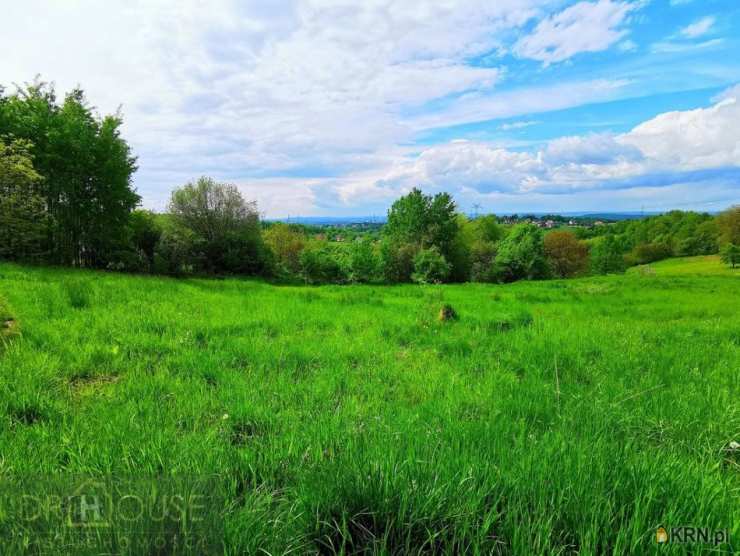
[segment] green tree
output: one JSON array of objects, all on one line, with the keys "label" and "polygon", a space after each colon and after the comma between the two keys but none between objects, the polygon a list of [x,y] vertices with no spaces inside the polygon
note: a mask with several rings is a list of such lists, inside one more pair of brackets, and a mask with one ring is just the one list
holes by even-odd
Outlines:
[{"label": "green tree", "polygon": [[[463,246],[458,240],[460,226],[458,221],[455,204],[450,195],[446,193],[439,193],[433,196],[423,194],[419,189],[414,188],[410,193],[396,200],[388,211],[388,219],[384,232],[392,245],[385,250],[384,261],[393,266],[385,275],[396,275],[403,279],[408,279],[405,275],[406,266],[401,262],[411,262],[418,250],[436,247],[446,259],[459,265],[452,270],[456,274],[462,275],[466,273],[464,267],[468,265],[467,254],[463,250]],[[410,246],[413,253],[410,258],[398,256],[406,255],[409,250],[401,246]]]},{"label": "green tree", "polygon": [[154,253],[157,247],[157,244],[162,236],[162,227],[157,220],[157,216],[153,213],[147,210],[136,210],[131,213],[128,220],[129,237],[134,250],[145,263],[146,269],[151,271],[154,266]]},{"label": "green tree", "polygon": [[494,264],[497,249],[497,245],[504,235],[504,231],[497,221],[496,216],[488,215],[471,220],[462,222],[460,235],[467,248],[469,267],[469,279],[476,282],[490,282],[496,280]]},{"label": "green tree", "polygon": [[729,265],[734,269],[740,262],[740,245],[735,244],[731,243],[727,243],[721,248],[720,255],[722,262]]},{"label": "green tree", "polygon": [[305,282],[309,284],[336,283],[342,283],[346,281],[346,276],[339,261],[337,254],[323,241],[309,243],[301,253],[300,259],[301,265],[301,274]]},{"label": "green tree", "polygon": [[174,219],[182,226],[190,230],[198,239],[197,243],[202,250],[204,270],[211,272],[231,272],[255,274],[264,270],[266,257],[256,203],[245,201],[234,185],[219,183],[209,177],[201,177],[195,182],[191,182],[172,192],[169,209]]},{"label": "green tree", "polygon": [[376,280],[378,271],[378,260],[371,239],[364,238],[359,241],[354,242],[350,249],[349,262],[349,277],[351,281],[362,283],[372,282]]},{"label": "green tree", "polygon": [[435,245],[427,249],[421,249],[414,258],[414,270],[412,277],[414,282],[422,284],[437,284],[445,282],[448,278],[451,270],[451,266]]},{"label": "green tree", "polygon": [[587,245],[576,238],[575,234],[569,231],[556,230],[549,233],[544,237],[544,249],[550,269],[555,276],[561,278],[566,278],[578,275],[587,269],[589,253]]},{"label": "green tree", "polygon": [[120,136],[121,114],[97,117],[87,102],[82,90],[74,89],[59,103],[53,86],[38,82],[7,96],[0,89],[0,135],[31,141],[34,167],[43,178],[40,189],[50,220],[51,260],[63,264],[104,266],[125,235],[129,213],[141,200],[132,187],[132,176],[137,166],[128,145]]},{"label": "green tree", "polygon": [[163,218],[161,235],[155,247],[154,258],[154,272],[161,274],[167,274],[177,276],[193,273],[203,262],[199,259],[201,249],[199,243],[201,242],[195,233],[168,216]]},{"label": "green tree", "polygon": [[719,233],[719,243],[720,247],[728,244],[740,245],[740,205],[735,205],[717,216],[716,222]]},{"label": "green tree", "polygon": [[414,258],[418,250],[415,245],[409,244],[400,244],[393,241],[386,237],[381,243],[380,252],[381,267],[384,280],[389,283],[403,283],[411,281],[411,277],[414,269]]},{"label": "green tree", "polygon": [[0,257],[11,259],[36,259],[42,256],[48,227],[48,221],[44,199],[40,194],[41,177],[34,169],[30,152],[31,146],[27,141],[17,140],[7,144],[0,139]]},{"label": "green tree", "polygon": [[591,266],[593,274],[602,274],[621,273],[625,271],[626,265],[622,251],[616,239],[611,234],[597,239],[594,243],[591,249]]},{"label": "green tree", "polygon": [[671,256],[671,250],[667,243],[640,243],[627,255],[627,260],[632,264],[646,264],[662,260]]},{"label": "green tree", "polygon": [[300,256],[305,246],[305,234],[291,226],[283,223],[276,223],[269,226],[265,232],[264,235],[266,245],[271,249],[278,267],[277,270],[278,274],[297,275],[300,271]]},{"label": "green tree", "polygon": [[535,279],[546,278],[548,274],[548,269],[544,251],[543,235],[541,230],[532,224],[519,224],[514,226],[505,239],[501,241],[495,261],[498,277],[503,281],[507,282],[522,279]]}]

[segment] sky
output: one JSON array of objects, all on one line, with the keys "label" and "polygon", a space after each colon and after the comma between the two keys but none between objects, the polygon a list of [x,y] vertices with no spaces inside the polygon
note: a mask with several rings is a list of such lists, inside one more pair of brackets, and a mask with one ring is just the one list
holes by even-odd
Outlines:
[{"label": "sky", "polygon": [[717,211],[740,201],[740,2],[733,0],[225,0],[196,1],[0,0],[0,83],[6,87],[40,78],[55,83],[59,93],[80,85],[101,115],[121,110],[124,119],[123,134],[139,158],[134,183],[146,209],[165,210],[171,190],[205,174],[236,185],[267,217],[383,215],[394,199],[416,186],[429,193],[451,192],[463,212],[662,211],[672,209]]}]

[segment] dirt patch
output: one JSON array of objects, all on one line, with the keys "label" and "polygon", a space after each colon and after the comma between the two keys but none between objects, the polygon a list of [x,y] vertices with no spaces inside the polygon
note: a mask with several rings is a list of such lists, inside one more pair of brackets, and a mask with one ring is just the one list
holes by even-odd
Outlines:
[{"label": "dirt patch", "polygon": [[453,307],[448,304],[444,304],[440,309],[438,316],[438,321],[449,321],[456,320],[459,318],[457,313]]},{"label": "dirt patch", "polygon": [[0,317],[0,347],[2,347],[2,342],[9,340],[15,336],[17,336],[19,332],[19,327],[17,321],[12,318],[4,318]]},{"label": "dirt patch", "polygon": [[72,395],[79,398],[102,393],[108,387],[116,383],[121,378],[117,375],[107,375],[101,374],[99,375],[79,375],[71,377],[68,382]]},{"label": "dirt patch", "polygon": [[12,318],[6,318],[0,322],[0,333],[7,335],[13,334],[17,327],[17,322]]}]

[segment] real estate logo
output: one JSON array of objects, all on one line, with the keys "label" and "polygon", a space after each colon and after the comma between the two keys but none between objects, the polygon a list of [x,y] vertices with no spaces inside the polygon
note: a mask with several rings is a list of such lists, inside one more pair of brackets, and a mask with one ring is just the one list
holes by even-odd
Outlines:
[{"label": "real estate logo", "polygon": [[669,542],[668,541],[668,536],[666,531],[664,527],[660,526],[657,530],[656,535],[656,542],[660,544]]},{"label": "real estate logo", "polygon": [[659,526],[656,531],[655,540],[657,544],[711,544],[715,546],[729,543],[729,529],[713,530],[707,527],[684,526],[672,527],[668,530],[664,526]]}]

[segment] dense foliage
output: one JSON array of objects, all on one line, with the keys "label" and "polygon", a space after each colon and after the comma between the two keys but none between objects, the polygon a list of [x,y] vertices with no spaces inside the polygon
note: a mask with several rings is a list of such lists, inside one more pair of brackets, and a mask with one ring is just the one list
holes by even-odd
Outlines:
[{"label": "dense foliage", "polygon": [[[132,188],[131,179],[137,165],[128,145],[120,136],[121,118],[119,114],[98,117],[80,89],[73,90],[59,102],[52,85],[36,83],[7,96],[0,88],[0,135],[5,142],[24,141],[35,170],[43,179],[37,181],[37,192],[44,200],[48,259],[53,262],[74,265],[103,266],[109,262],[124,236],[129,215],[140,199]],[[12,256],[24,256],[19,251]]]},{"label": "dense foliage", "polygon": [[243,198],[237,187],[205,176],[173,190],[166,214],[157,214],[136,208],[140,200],[131,183],[136,161],[120,134],[121,114],[97,117],[81,90],[75,90],[58,102],[53,86],[38,82],[7,95],[0,88],[0,258],[42,262],[174,275],[203,274],[259,275],[286,282],[325,283],[376,283],[507,282],[524,279],[567,278],[579,275],[621,273],[629,266],[648,264],[670,257],[721,253],[728,265],[736,265],[740,239],[740,207],[734,207],[717,216],[676,210],[660,216],[616,222],[605,222],[591,218],[571,219],[555,215],[543,217],[511,216],[500,219],[492,215],[471,219],[460,213],[449,193],[426,194],[416,187],[391,205],[385,226],[373,223],[350,227],[305,225],[261,222],[256,204]]},{"label": "dense foliage", "polygon": [[30,151],[31,146],[27,141],[16,140],[6,144],[0,138],[0,224],[0,257],[11,259],[28,260],[38,259],[44,255],[45,243],[45,235],[48,225],[44,199],[41,193],[41,177],[33,167]]}]

